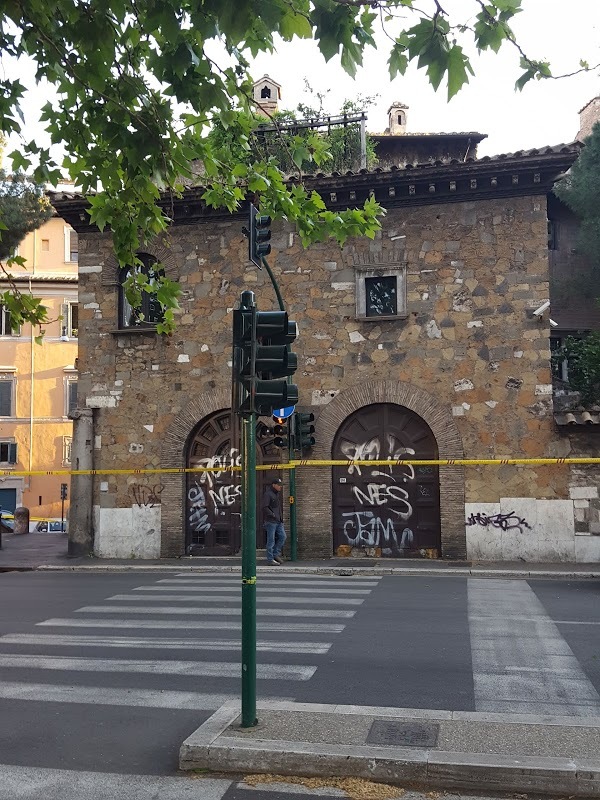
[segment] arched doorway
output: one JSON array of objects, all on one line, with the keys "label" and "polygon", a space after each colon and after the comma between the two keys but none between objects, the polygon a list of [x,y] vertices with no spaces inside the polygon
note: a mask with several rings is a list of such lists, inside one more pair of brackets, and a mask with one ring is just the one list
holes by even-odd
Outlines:
[{"label": "arched doorway", "polygon": [[[436,466],[380,466],[372,468],[352,466],[333,468],[333,536],[334,552],[339,555],[350,555],[360,550],[371,556],[396,557],[436,557],[440,555],[441,534],[439,471]],[[438,459],[438,446],[433,433],[425,421],[416,413],[402,406],[391,403],[377,403],[363,407],[352,414],[340,425],[333,442],[332,459],[389,460],[413,457],[417,459]]]},{"label": "arched doorway", "polygon": [[[205,417],[191,434],[187,450],[187,467],[216,467],[216,472],[198,473],[188,473],[186,484],[185,509],[185,551],[187,555],[232,555],[240,551],[241,541],[240,521],[241,509],[240,473],[230,471],[227,467],[240,466],[239,438],[232,425],[234,419],[229,409],[223,409]],[[273,433],[264,421],[258,420],[257,425],[257,464],[281,464],[281,451],[273,445]],[[260,515],[260,499],[264,490],[264,484],[273,476],[269,471],[259,471],[257,477],[257,547],[264,548],[264,537]]]}]

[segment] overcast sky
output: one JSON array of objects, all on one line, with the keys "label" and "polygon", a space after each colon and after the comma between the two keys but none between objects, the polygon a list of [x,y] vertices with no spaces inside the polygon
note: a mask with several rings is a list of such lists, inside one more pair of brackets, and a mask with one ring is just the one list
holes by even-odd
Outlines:
[{"label": "overcast sky", "polygon": [[[387,127],[387,110],[392,101],[399,100],[408,105],[408,132],[477,131],[489,134],[479,148],[479,155],[490,155],[574,140],[579,128],[578,111],[590,99],[600,94],[600,71],[557,81],[536,81],[528,83],[522,92],[515,92],[514,83],[521,73],[518,54],[510,45],[504,45],[499,54],[472,55],[476,76],[449,104],[444,86],[435,93],[428,83],[424,71],[411,67],[405,76],[390,82],[386,64],[388,39],[378,35],[379,51],[368,49],[364,65],[353,82],[341,69],[338,57],[326,64],[312,41],[280,45],[277,54],[260,56],[254,63],[254,76],[258,78],[267,73],[282,85],[282,108],[294,108],[297,103],[309,99],[304,92],[304,77],[316,91],[328,91],[328,110],[333,114],[345,99],[363,95],[380,94],[377,104],[369,110],[368,129],[379,133]],[[600,62],[600,0],[524,0],[525,10],[515,18],[512,27],[525,52],[533,58],[550,60],[554,74],[576,70],[582,58],[592,65]],[[447,0],[441,4],[459,21],[464,22],[475,7],[473,0]]]},{"label": "overcast sky", "polygon": [[[295,108],[298,102],[311,103],[304,89],[304,78],[317,91],[327,93],[326,108],[331,113],[338,111],[344,99],[365,95],[379,94],[376,104],[369,109],[368,130],[381,133],[387,126],[387,110],[392,101],[399,100],[408,105],[408,132],[478,131],[489,135],[479,147],[479,155],[490,155],[574,140],[579,128],[578,111],[586,102],[600,93],[599,71],[566,79],[529,82],[522,92],[514,92],[514,82],[520,74],[518,54],[510,45],[504,45],[500,54],[471,55],[476,74],[462,91],[448,103],[444,86],[436,93],[429,85],[423,71],[410,67],[406,75],[390,82],[386,63],[390,41],[380,34],[378,38],[379,50],[367,50],[364,65],[354,81],[343,72],[337,57],[326,63],[313,42],[296,40],[290,44],[281,43],[276,54],[259,56],[252,65],[255,79],[266,73],[282,85],[282,108]],[[514,19],[513,29],[520,44],[531,57],[550,60],[554,74],[576,70],[582,57],[592,65],[600,62],[600,0],[524,0],[525,10]],[[27,141],[41,134],[34,121],[49,95],[47,87],[37,87],[27,98]],[[474,0],[445,0],[443,4],[456,21],[465,22],[477,7]],[[31,86],[33,70],[22,63],[18,68],[20,76]],[[11,148],[19,145],[14,139],[8,144]],[[425,9],[432,0],[421,0]]]}]

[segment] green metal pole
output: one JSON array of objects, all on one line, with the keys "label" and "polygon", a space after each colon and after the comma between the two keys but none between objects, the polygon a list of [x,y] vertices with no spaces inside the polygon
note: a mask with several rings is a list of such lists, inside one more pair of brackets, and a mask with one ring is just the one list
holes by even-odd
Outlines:
[{"label": "green metal pole", "polygon": [[257,725],[256,706],[256,417],[253,413],[242,418],[242,507],[243,511],[242,526],[242,720],[241,724],[244,729]]}]

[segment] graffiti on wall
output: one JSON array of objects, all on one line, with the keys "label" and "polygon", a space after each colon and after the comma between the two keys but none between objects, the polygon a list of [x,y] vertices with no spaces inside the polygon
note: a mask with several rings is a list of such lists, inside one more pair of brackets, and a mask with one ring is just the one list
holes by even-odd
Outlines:
[{"label": "graffiti on wall", "polygon": [[471,513],[465,522],[467,526],[473,526],[478,525],[482,527],[489,528],[489,527],[499,529],[503,531],[512,530],[518,530],[521,534],[524,528],[532,530],[531,526],[527,522],[524,518],[520,517],[512,512],[505,514],[498,513],[493,515],[489,515],[481,512]]},{"label": "graffiti on wall", "polygon": [[[415,472],[411,465],[390,466],[376,466],[368,471],[369,479],[351,487],[352,495],[362,509],[342,514],[344,535],[348,544],[355,547],[381,547],[384,555],[403,552],[411,548],[414,537],[412,530],[404,525],[413,514],[408,491],[402,485],[414,480]],[[398,460],[407,455],[415,455],[415,450],[403,446],[393,434],[387,434],[383,443],[378,436],[361,443],[344,442],[341,446],[342,454],[350,460]],[[363,476],[361,465],[349,464],[348,475]]]},{"label": "graffiti on wall", "polygon": [[129,486],[128,492],[134,504],[139,507],[153,508],[160,503],[160,495],[162,491],[162,487],[160,484],[150,485],[136,483]]},{"label": "graffiti on wall", "polygon": [[[200,534],[207,534],[211,529],[210,519],[219,515],[223,509],[233,506],[241,495],[241,485],[234,483],[233,473],[226,468],[241,465],[241,455],[238,449],[232,448],[226,453],[200,459],[195,462],[195,466],[208,468],[215,471],[200,473],[189,488],[187,498],[188,504],[187,515],[188,525],[191,531]],[[220,480],[225,475],[225,481]]]}]

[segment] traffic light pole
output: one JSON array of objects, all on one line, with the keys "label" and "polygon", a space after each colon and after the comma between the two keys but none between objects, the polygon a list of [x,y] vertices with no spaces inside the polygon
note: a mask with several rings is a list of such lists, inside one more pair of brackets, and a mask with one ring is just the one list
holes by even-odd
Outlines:
[{"label": "traffic light pole", "polygon": [[[296,471],[294,466],[289,471],[289,497],[290,519],[290,557],[291,561],[297,561],[297,523],[296,500]],[[272,283],[279,305],[280,311],[285,311],[285,305],[276,279],[265,257],[262,257],[261,261]],[[288,426],[289,431],[288,436],[288,461],[291,462],[295,457],[293,424],[291,422]],[[291,383],[292,379],[290,376],[289,380]]]},{"label": "traffic light pole", "polygon": [[242,680],[241,725],[244,729],[257,725],[256,706],[256,414],[243,416],[241,425],[242,441],[242,480],[241,484],[242,496]]}]

